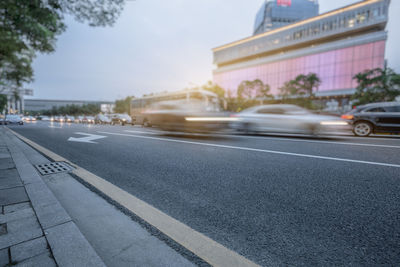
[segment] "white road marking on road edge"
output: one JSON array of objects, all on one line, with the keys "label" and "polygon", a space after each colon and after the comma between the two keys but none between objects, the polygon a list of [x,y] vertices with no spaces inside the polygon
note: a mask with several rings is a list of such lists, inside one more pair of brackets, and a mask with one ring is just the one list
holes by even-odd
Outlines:
[{"label": "white road marking on road edge", "polygon": [[390,148],[395,148],[400,149],[400,146],[386,145],[375,144],[357,143],[338,142],[332,141],[311,140],[305,140],[289,138],[270,137],[256,136],[233,135],[232,135],[220,135],[218,136],[235,137],[249,138],[258,139],[275,140],[282,141],[303,142],[310,143],[314,143],[335,144],[341,145],[362,146],[377,147]]},{"label": "white road marking on road edge", "polygon": [[[376,147],[389,148],[393,148],[400,149],[400,146],[388,145],[375,144],[357,143],[339,142],[331,141],[311,140],[293,139],[292,137],[288,136],[288,138],[275,137],[265,136],[252,136],[246,135],[224,134],[217,134],[213,136],[220,137],[225,137],[242,138],[259,139],[283,141],[300,142],[312,143],[333,144],[343,145],[358,146]],[[176,133],[177,132],[170,132],[164,131],[154,132],[140,131],[124,130],[124,132],[137,133],[156,135]],[[210,135],[204,134],[189,134],[192,136],[208,136]],[[381,139],[373,138],[376,140],[380,140]],[[187,134],[182,134],[185,135]]]},{"label": "white road marking on road edge", "polygon": [[340,158],[330,157],[296,153],[271,150],[258,149],[254,148],[232,146],[207,143],[188,141],[164,138],[145,136],[133,135],[117,133],[98,131],[98,133],[106,134],[123,136],[139,138],[149,139],[161,141],[173,142],[182,143],[205,146],[214,147],[233,149],[249,151],[260,152],[265,153],[285,155],[301,157],[329,160],[345,162],[358,163],[363,164],[376,165],[390,167],[400,168],[400,165],[396,164],[384,163],[366,161]]},{"label": "white road marking on road edge", "polygon": [[213,266],[230,267],[242,266],[257,267],[260,266],[237,253],[227,248],[208,237],[171,217],[147,203],[139,199],[111,183],[62,157],[17,133],[12,130],[7,128],[16,136],[34,148],[55,161],[64,161],[76,168],[73,173],[106,195],[144,220],[199,257],[208,263]]},{"label": "white road marking on road edge", "polygon": [[136,133],[140,133],[149,134],[156,135],[160,133],[155,132],[140,131],[130,130],[124,130],[124,132]]}]

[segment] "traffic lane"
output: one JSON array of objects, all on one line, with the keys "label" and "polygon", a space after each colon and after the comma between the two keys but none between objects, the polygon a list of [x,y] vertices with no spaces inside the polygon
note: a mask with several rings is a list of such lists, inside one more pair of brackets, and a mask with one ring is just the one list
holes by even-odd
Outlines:
[{"label": "traffic lane", "polygon": [[318,157],[327,157],[334,158],[341,161],[351,161],[353,160],[364,161],[368,164],[400,164],[400,160],[398,156],[400,146],[394,146],[376,145],[372,146],[368,144],[356,144],[346,143],[303,140],[300,143],[299,140],[269,139],[252,139],[244,138],[240,139],[224,138],[214,136],[175,134],[164,134],[157,136],[142,136],[135,133],[131,134],[131,131],[118,132],[104,131],[96,131],[100,134],[122,136],[147,139],[162,140],[174,142],[225,147],[234,147],[238,149],[251,150],[259,150],[259,152],[272,153],[276,153],[297,154],[291,156]]},{"label": "traffic lane", "polygon": [[128,125],[124,126],[99,125],[49,122],[39,122],[29,123],[25,126],[31,126],[46,127],[58,129],[65,129],[84,128],[89,130],[100,129],[107,129],[107,131],[120,132],[128,130],[136,134],[146,134],[177,135],[177,137],[184,136],[198,136],[218,139],[222,137],[234,138],[274,140],[276,141],[283,140],[292,141],[323,142],[336,142],[356,144],[365,144],[391,146],[400,146],[400,136],[390,135],[375,136],[362,138],[353,136],[346,136],[342,135],[332,136],[325,136],[315,137],[300,135],[271,134],[245,135],[233,131],[229,131],[207,134],[193,134],[174,132],[167,132],[153,128],[149,128],[135,125],[135,126]]},{"label": "traffic lane", "polygon": [[[381,163],[400,164],[400,159],[397,154],[400,148],[400,141],[398,146],[381,144],[358,143],[354,143],[339,141],[316,140],[312,138],[253,138],[245,136],[217,135],[196,135],[177,133],[171,133],[159,132],[151,130],[139,130],[132,127],[121,127],[86,125],[62,125],[63,129],[57,128],[49,128],[51,132],[59,132],[60,136],[56,138],[63,136],[66,140],[72,136],[77,137],[76,132],[88,132],[94,134],[109,135],[113,133],[120,135],[141,135],[149,133],[151,138],[162,138],[176,140],[183,140],[188,142],[203,143],[218,145],[235,146],[252,149],[260,149],[314,156],[327,157],[333,157],[339,159],[357,160],[370,162],[378,164]],[[43,127],[44,134],[49,130]]]},{"label": "traffic lane", "polygon": [[[228,247],[261,264],[272,261],[292,265],[348,264],[353,263],[362,264],[399,262],[399,227],[398,170],[386,167],[362,166],[356,164],[314,160],[250,152],[172,143],[153,140],[124,140],[130,137],[116,137],[101,140],[102,146],[73,144],[66,149],[56,152],[124,189]],[[49,149],[58,147],[44,137],[42,141]]]}]

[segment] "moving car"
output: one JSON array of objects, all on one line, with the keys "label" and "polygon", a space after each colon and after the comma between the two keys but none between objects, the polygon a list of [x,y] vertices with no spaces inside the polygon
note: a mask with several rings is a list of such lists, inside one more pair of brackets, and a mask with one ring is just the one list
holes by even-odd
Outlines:
[{"label": "moving car", "polygon": [[348,120],[352,126],[353,132],[356,136],[366,137],[373,133],[400,133],[400,102],[382,102],[380,103],[375,103],[359,106],[354,109],[346,114],[342,115],[342,118]]},{"label": "moving car", "polygon": [[76,116],[74,122],[77,123],[82,123],[82,122],[84,118],[84,116]]},{"label": "moving car", "polygon": [[219,111],[219,107],[215,106],[214,108],[205,105],[203,101],[193,100],[188,101],[186,100],[173,100],[169,101],[164,101],[153,104],[145,113],[153,126],[158,127],[163,130],[170,131],[195,132],[205,133],[217,131],[227,128],[230,122],[238,120],[237,119]]},{"label": "moving car", "polygon": [[92,116],[84,116],[81,121],[81,123],[87,123],[89,124],[94,123],[94,117]]},{"label": "moving car", "polygon": [[62,122],[60,123],[64,122],[64,117],[60,116],[55,116],[54,119],[55,122]]},{"label": "moving car", "polygon": [[64,118],[64,121],[70,123],[74,122],[74,120],[75,120],[73,116],[66,115]]},{"label": "moving car", "polygon": [[106,116],[102,114],[99,114],[95,116],[94,123],[97,124],[109,124],[111,123],[111,119]]},{"label": "moving car", "polygon": [[28,122],[31,121],[29,122],[36,121],[36,118],[32,116],[24,116],[22,119],[27,122]]},{"label": "moving car", "polygon": [[282,133],[314,135],[351,131],[347,122],[338,117],[315,114],[305,109],[295,105],[285,104],[275,104],[273,105],[264,105],[252,107],[241,112],[236,115],[239,119],[239,121],[232,124],[233,128],[239,131],[246,132],[275,133]]},{"label": "moving car", "polygon": [[6,120],[6,124],[14,124],[23,125],[24,123],[20,115],[6,115],[5,122]]},{"label": "moving car", "polygon": [[126,124],[132,124],[133,126],[132,119],[129,115],[125,114],[111,114],[111,124],[114,125],[119,124],[123,126]]}]

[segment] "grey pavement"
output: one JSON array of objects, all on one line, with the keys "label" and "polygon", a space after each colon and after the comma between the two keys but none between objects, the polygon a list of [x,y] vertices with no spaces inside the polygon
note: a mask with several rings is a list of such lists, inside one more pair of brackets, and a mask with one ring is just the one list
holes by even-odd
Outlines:
[{"label": "grey pavement", "polygon": [[[20,142],[2,126],[0,132],[0,251],[0,266],[14,265],[19,266],[104,266],[103,262],[63,208],[39,175],[20,148]],[[70,242],[61,242],[66,239]],[[68,256],[68,261],[64,258]]]},{"label": "grey pavement", "polygon": [[[9,159],[4,166],[13,168],[0,170],[0,177],[3,171],[8,171],[4,184],[12,184],[9,180],[10,172],[16,176],[12,179],[19,181],[16,186],[6,187],[9,192],[0,198],[3,212],[0,222],[6,221],[8,233],[0,237],[0,267],[4,262],[26,266],[91,266],[195,266],[188,260],[161,240],[151,234],[139,224],[98,195],[87,188],[66,172],[42,176],[35,170],[34,165],[50,163],[50,161],[2,127],[0,131],[0,139],[8,150]],[[24,219],[24,224],[15,226],[10,223],[20,219]],[[6,154],[7,150],[0,150],[0,158]],[[14,229],[19,229],[19,233],[15,233]],[[6,238],[13,233],[13,237]],[[2,183],[0,178],[0,189]]]},{"label": "grey pavement", "polygon": [[[321,139],[298,137],[266,136],[225,136],[211,135],[201,136],[173,134],[135,126],[109,126],[54,124],[58,127],[49,128],[49,123],[38,122],[10,128],[31,140],[99,176],[230,249],[261,265],[314,266],[396,266],[400,261],[400,168],[370,163],[400,164],[400,138],[389,136],[369,138],[337,137]],[[44,179],[62,203],[71,201],[69,205],[63,205],[70,215],[77,218],[76,223],[86,237],[91,237],[90,228],[84,231],[80,224],[84,222],[84,209],[73,209],[72,196],[62,196],[63,184],[68,187],[70,182],[59,175],[53,179]],[[71,137],[78,137],[77,132],[107,136],[93,144],[66,141]],[[295,153],[324,157],[358,160],[357,162],[295,156]],[[238,149],[234,147],[292,153],[292,155]],[[214,144],[221,147],[207,145]]]}]

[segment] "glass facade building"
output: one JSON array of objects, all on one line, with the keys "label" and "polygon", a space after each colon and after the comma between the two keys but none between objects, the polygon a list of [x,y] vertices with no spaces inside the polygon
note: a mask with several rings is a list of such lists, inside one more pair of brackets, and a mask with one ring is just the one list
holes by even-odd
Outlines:
[{"label": "glass facade building", "polygon": [[342,98],[347,98],[354,93],[356,84],[353,79],[354,75],[367,69],[384,67],[385,46],[387,37],[385,29],[388,19],[388,8],[391,0],[367,0],[276,29],[228,44],[213,49],[214,63],[217,67],[213,73],[214,82],[235,96],[239,84],[245,80],[259,79],[270,85],[272,93],[277,95],[281,86],[286,82],[293,79],[300,74],[316,73],[322,81],[321,85],[315,93],[317,97]]},{"label": "glass facade building", "polygon": [[254,27],[254,35],[262,33],[268,31],[302,20],[318,15],[319,11],[319,6],[317,0],[265,0],[265,1],[259,10],[256,16]]}]

